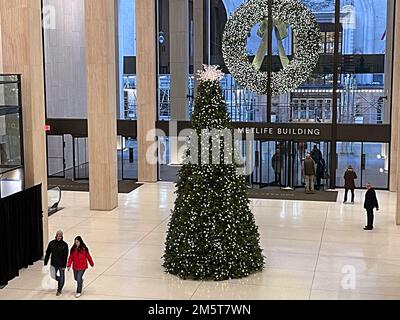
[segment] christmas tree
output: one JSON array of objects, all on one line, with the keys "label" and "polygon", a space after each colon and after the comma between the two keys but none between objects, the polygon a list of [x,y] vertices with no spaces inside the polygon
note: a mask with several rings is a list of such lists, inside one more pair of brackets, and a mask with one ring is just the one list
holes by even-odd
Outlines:
[{"label": "christmas tree", "polygon": [[237,174],[237,165],[232,161],[234,148],[224,148],[228,145],[233,145],[232,141],[222,140],[217,153],[211,151],[212,147],[202,145],[201,141],[211,140],[216,137],[210,137],[209,132],[215,130],[231,132],[230,121],[219,83],[224,74],[216,66],[205,66],[205,70],[199,73],[200,81],[195,104],[195,109],[192,119],[192,128],[199,139],[191,139],[186,157],[186,161],[179,173],[177,186],[175,206],[169,223],[164,258],[164,266],[167,272],[185,279],[204,280],[214,280],[218,281],[241,278],[263,269],[264,265],[264,258],[259,243],[260,237],[247,195],[247,189],[245,178]]}]

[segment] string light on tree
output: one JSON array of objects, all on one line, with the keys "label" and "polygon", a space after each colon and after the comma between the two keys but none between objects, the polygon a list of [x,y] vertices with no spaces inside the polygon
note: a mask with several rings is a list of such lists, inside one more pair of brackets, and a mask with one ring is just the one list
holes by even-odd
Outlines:
[{"label": "string light on tree", "polygon": [[[231,154],[227,156],[224,152],[224,144],[229,143],[223,139],[218,154],[210,153],[210,147],[201,145],[202,139],[212,139],[208,133],[214,130],[232,130],[219,82],[224,76],[217,66],[205,66],[203,71],[198,73],[200,82],[192,122],[192,127],[196,132],[199,138],[196,146],[188,145],[187,158],[191,155],[193,147],[197,147],[199,151],[197,162],[185,162],[179,174],[176,192],[177,196],[169,224],[164,257],[164,266],[167,272],[185,279],[222,281],[222,280],[242,278],[263,269],[264,265],[264,258],[259,243],[260,237],[247,195],[247,188],[244,177],[238,175],[235,163],[226,163],[226,158],[233,158],[235,150],[231,150]],[[208,162],[204,164],[205,157]],[[220,164],[215,164],[217,159]]]}]

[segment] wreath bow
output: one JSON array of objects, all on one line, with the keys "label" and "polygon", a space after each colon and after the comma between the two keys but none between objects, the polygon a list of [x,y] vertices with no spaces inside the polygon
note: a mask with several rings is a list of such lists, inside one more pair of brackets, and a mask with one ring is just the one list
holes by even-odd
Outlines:
[{"label": "wreath bow", "polygon": [[[289,65],[289,59],[287,56],[285,49],[283,45],[283,40],[289,36],[288,30],[289,26],[288,24],[277,19],[273,19],[273,27],[278,43],[279,54],[282,66],[285,68]],[[258,71],[260,70],[265,56],[265,54],[268,50],[268,18],[265,18],[260,24],[260,26],[256,34],[262,39],[253,63],[253,67]]]}]

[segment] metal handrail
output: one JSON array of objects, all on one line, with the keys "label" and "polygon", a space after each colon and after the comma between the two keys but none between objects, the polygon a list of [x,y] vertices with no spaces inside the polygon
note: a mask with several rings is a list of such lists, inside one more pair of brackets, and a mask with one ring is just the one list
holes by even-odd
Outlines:
[{"label": "metal handrail", "polygon": [[[47,189],[49,190],[48,191],[48,212],[49,216],[59,211],[59,204],[61,203],[62,195],[62,191],[60,187],[58,186]],[[50,192],[51,192],[54,191],[58,194],[58,197],[53,202],[51,195],[50,197]]]}]

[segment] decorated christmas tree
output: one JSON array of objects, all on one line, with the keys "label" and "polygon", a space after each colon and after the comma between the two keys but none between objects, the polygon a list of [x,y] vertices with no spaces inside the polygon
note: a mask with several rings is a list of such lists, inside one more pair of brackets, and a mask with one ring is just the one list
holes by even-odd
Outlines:
[{"label": "decorated christmas tree", "polygon": [[[185,279],[204,280],[222,280],[242,278],[263,269],[264,265],[264,258],[259,243],[260,237],[247,195],[247,189],[245,178],[239,175],[234,161],[228,161],[233,158],[234,149],[232,141],[224,141],[224,137],[216,137],[221,143],[216,152],[214,147],[204,146],[201,141],[211,141],[216,130],[220,132],[226,131],[231,132],[230,121],[219,83],[224,75],[216,66],[205,66],[205,70],[199,73],[200,80],[192,122],[192,128],[198,139],[191,138],[186,156],[185,163],[179,173],[176,193],[177,197],[169,225],[164,258],[164,266],[167,272]],[[195,150],[197,146],[199,151]]]}]

